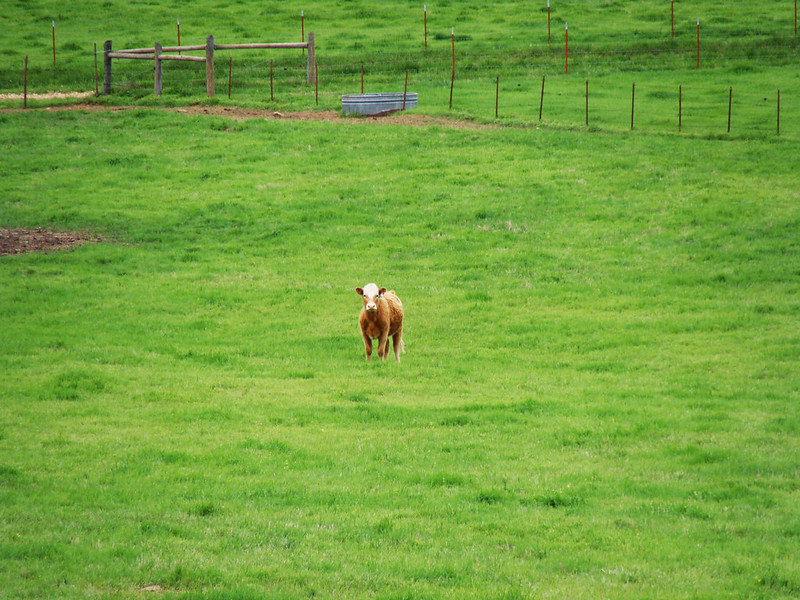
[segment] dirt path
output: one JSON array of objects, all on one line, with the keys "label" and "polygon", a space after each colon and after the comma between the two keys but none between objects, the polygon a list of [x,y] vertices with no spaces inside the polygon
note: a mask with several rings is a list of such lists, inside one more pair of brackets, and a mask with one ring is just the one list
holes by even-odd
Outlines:
[{"label": "dirt path", "polygon": [[[450,118],[403,112],[397,112],[382,116],[344,117],[339,111],[319,111],[277,112],[273,110],[218,106],[189,106],[173,108],[120,106],[108,106],[85,103],[72,104],[33,109],[11,108],[0,109],[0,113],[37,110],[44,111],[69,111],[114,112],[134,110],[165,110],[181,114],[218,116],[238,120],[261,119],[280,119],[300,121],[334,121],[351,124],[390,124],[421,127],[436,126],[457,129],[493,129],[497,126],[476,123]],[[14,97],[18,95],[0,95],[0,99]],[[48,96],[52,97],[83,97],[81,96]]]},{"label": "dirt path", "polygon": [[459,129],[488,129],[494,126],[481,124],[460,120],[398,111],[390,114],[380,116],[344,117],[339,111],[305,111],[282,113],[269,110],[214,106],[212,107],[187,107],[168,109],[175,112],[193,114],[206,114],[232,118],[238,120],[255,119],[281,119],[305,121],[336,121],[344,123],[363,124],[392,124],[410,126],[438,126]]},{"label": "dirt path", "polygon": [[[90,91],[88,92],[59,92],[33,93],[26,94],[28,98],[34,100],[61,99],[76,99],[87,98],[95,93]],[[14,93],[7,93],[5,94],[0,94],[0,99],[21,100],[24,98],[24,94]]]}]

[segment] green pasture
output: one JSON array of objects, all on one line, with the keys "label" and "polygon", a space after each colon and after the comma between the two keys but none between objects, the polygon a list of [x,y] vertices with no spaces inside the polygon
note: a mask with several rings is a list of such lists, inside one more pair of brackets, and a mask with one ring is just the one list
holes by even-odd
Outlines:
[{"label": "green pasture", "polygon": [[[0,140],[8,150],[0,168],[2,225],[90,231],[105,241],[66,252],[0,257],[0,370],[0,587],[8,598],[138,598],[151,593],[170,598],[791,598],[800,591],[798,496],[798,174],[786,141],[750,142],[507,128],[413,128],[351,120],[336,122],[236,121],[142,109],[102,113],[28,111],[0,115]],[[395,289],[406,304],[406,353],[401,364],[365,362],[356,322],[361,300],[352,289],[371,280]]]},{"label": "green pasture", "polygon": [[[278,110],[340,110],[340,95],[361,91],[361,69],[365,71],[364,92],[402,91],[407,71],[409,89],[419,94],[421,111],[481,120],[495,120],[497,77],[501,78],[498,117],[507,124],[538,125],[542,77],[548,78],[540,123],[552,127],[585,127],[585,84],[589,80],[589,127],[604,130],[630,129],[631,85],[640,86],[634,123],[655,133],[678,133],[678,88],[686,87],[682,133],[710,137],[727,135],[728,91],[733,88],[731,136],[744,138],[778,135],[778,91],[781,95],[781,135],[800,139],[800,79],[796,68],[799,43],[794,31],[794,8],[791,2],[764,3],[678,0],[552,1],[548,43],[546,2],[531,3],[511,2],[317,2],[310,6],[292,2],[183,3],[175,2],[9,2],[0,9],[9,33],[0,40],[0,92],[22,94],[24,56],[29,56],[29,93],[95,90],[94,48],[111,39],[114,49],[177,44],[177,20],[181,21],[181,44],[203,44],[210,33],[220,43],[301,40],[300,10],[304,11],[304,33],[315,32],[319,70],[319,90],[306,84],[306,59],[301,50],[253,51],[220,51],[216,53],[216,98],[206,99],[204,66],[196,63],[164,62],[163,95],[153,96],[153,66],[149,61],[113,60],[112,95],[88,100],[97,103],[177,106],[188,103],[220,103]],[[701,69],[696,69],[696,19],[701,19]],[[41,107],[75,100],[30,99],[29,107]],[[456,75],[451,109],[452,36],[455,40]],[[19,107],[21,98],[0,99],[0,106]],[[569,25],[569,65],[565,60],[565,24]],[[55,26],[57,61],[53,66],[52,22]],[[427,6],[427,48],[425,44],[423,5]],[[102,89],[102,54],[98,61],[99,85]],[[270,91],[270,61],[274,67]]]},{"label": "green pasture", "polygon": [[[497,1],[490,4],[476,0],[417,2],[372,1],[364,0],[305,2],[214,2],[203,0],[188,5],[180,1],[154,2],[145,0],[92,2],[88,0],[7,2],[0,13],[13,28],[0,42],[3,64],[28,56],[43,68],[52,66],[52,25],[55,21],[57,58],[77,69],[88,69],[81,64],[90,57],[95,42],[101,49],[103,40],[112,39],[116,48],[143,47],[157,40],[165,46],[177,44],[177,23],[180,19],[182,44],[202,44],[210,33],[223,43],[255,41],[301,41],[301,10],[304,14],[303,31],[316,33],[320,55],[332,63],[344,63],[363,58],[377,64],[377,57],[400,59],[432,57],[448,62],[452,32],[456,37],[457,49],[466,59],[489,58],[526,53],[561,55],[566,24],[575,52],[602,52],[611,61],[615,54],[643,55],[686,47],[686,66],[693,66],[697,19],[701,20],[701,39],[708,44],[708,50],[730,56],[776,57],[797,46],[794,34],[794,17],[792,0],[760,3],[716,0],[675,0],[672,32],[669,0],[551,0],[550,42],[548,38],[546,0],[534,2]],[[427,49],[425,43],[423,6],[427,6]]]},{"label": "green pasture", "polygon": [[[0,4],[0,94],[21,91],[23,56],[29,56],[29,92],[94,90],[93,44],[112,38],[116,49],[175,43],[177,17],[185,44],[299,40],[301,9],[318,42],[320,100],[306,83],[302,53],[217,55],[217,97],[207,100],[201,65],[167,64],[162,97],[152,96],[152,63],[117,61],[112,96],[88,99],[91,110],[46,110],[63,101],[0,98],[0,227],[82,232],[101,241],[59,252],[0,257],[0,598],[221,599],[786,599],[800,596],[800,302],[800,183],[796,147],[800,134],[800,86],[792,2],[676,1],[673,39],[667,0],[551,1],[552,42],[546,42],[546,2],[315,2],[39,2]],[[421,113],[441,118],[438,125],[404,126],[399,119],[240,120],[162,109],[209,104],[279,111],[340,110],[340,94],[358,92],[363,65],[366,91],[401,91],[406,71]],[[402,363],[365,361],[357,320],[361,301],[354,288],[372,281],[397,291],[406,309]],[[701,18],[703,67],[694,68],[695,23]],[[457,72],[451,110],[451,27],[455,27]],[[570,23],[570,73],[564,74],[564,21]],[[428,49],[422,48],[422,4],[428,7]],[[275,61],[275,100],[269,101],[268,61]],[[51,20],[56,22],[57,66],[52,65]],[[228,56],[233,58],[232,95],[227,99]],[[777,90],[781,91],[781,132],[777,132]],[[682,129],[678,131],[678,89],[682,97]]]}]

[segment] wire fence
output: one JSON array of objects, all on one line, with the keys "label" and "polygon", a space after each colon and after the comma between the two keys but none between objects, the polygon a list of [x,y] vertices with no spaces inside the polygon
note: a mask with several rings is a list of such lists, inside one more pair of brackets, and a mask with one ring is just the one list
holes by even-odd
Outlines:
[{"label": "wire fence", "polygon": [[[375,88],[398,87],[406,71],[410,74],[409,85],[420,93],[420,105],[436,112],[450,111],[472,118],[491,118],[544,123],[618,130],[631,122],[634,129],[718,135],[721,122],[726,135],[730,103],[731,135],[777,135],[800,137],[800,83],[785,71],[787,66],[795,66],[800,55],[798,39],[772,37],[770,42],[747,40],[718,41],[693,49],[684,42],[588,44],[576,43],[568,49],[559,43],[521,45],[515,48],[493,48],[491,44],[456,42],[452,46],[410,51],[372,49],[327,55],[318,50],[321,95],[317,100],[305,81],[306,59],[300,51],[270,55],[221,57],[216,61],[217,95],[262,102],[292,98],[291,106],[335,108],[340,94],[361,92],[361,72],[366,72],[366,91],[397,91]],[[37,66],[28,73],[28,89],[32,91],[62,85],[95,90],[94,56],[61,60],[57,68]],[[112,93],[137,99],[153,93],[153,66],[152,62],[115,60]],[[205,72],[200,64],[172,63],[164,66],[164,92],[171,96],[196,100],[205,97]],[[22,89],[22,73],[7,68],[0,70],[0,85],[6,89]],[[629,99],[631,85],[638,87],[638,103]],[[543,97],[539,89],[542,78],[547,79]],[[451,82],[455,90],[452,102],[449,97]],[[457,77],[452,82],[452,63]],[[733,99],[727,102],[731,87]]]},{"label": "wire fence", "polygon": [[[636,36],[606,38],[602,43],[582,41],[579,35],[571,38],[568,51],[570,68],[593,72],[624,70],[692,68],[699,57],[701,68],[716,68],[747,60],[753,65],[775,65],[796,64],[800,53],[800,40],[797,36],[772,34],[705,40],[697,47],[692,39],[657,39],[653,41]],[[427,71],[439,69],[451,61],[450,46],[451,36],[437,35],[441,42],[424,49],[409,46],[407,41],[388,41],[382,45],[355,43],[350,47],[326,51],[324,39],[318,50],[318,61],[330,74],[354,72],[364,63],[374,71]],[[462,69],[498,68],[535,62],[540,69],[554,72],[564,63],[567,46],[565,38],[554,35],[551,43],[506,37],[501,40],[472,40],[469,36],[451,35],[456,64]],[[76,55],[75,51],[59,57],[58,65],[48,59],[31,62],[31,83],[34,87],[74,85],[82,81],[85,88],[91,81],[93,56],[90,48]],[[0,62],[0,89],[9,90],[21,87],[22,60],[12,66],[7,59]],[[81,49],[72,43],[71,48]],[[276,57],[276,64],[283,59]]]},{"label": "wire fence", "polygon": [[[659,71],[694,68],[696,57],[670,48],[662,49],[654,48],[646,52],[628,49],[604,49],[600,51],[579,48],[569,50],[568,70],[588,75],[618,72]],[[428,75],[442,73],[449,77],[452,58],[449,53],[404,53],[376,51],[365,55],[352,57],[318,55],[317,60],[329,77],[345,76],[357,73],[364,67],[374,74],[393,76],[406,71]],[[503,71],[522,67],[542,73],[554,75],[565,71],[565,56],[556,52],[531,48],[514,52],[492,53],[456,52],[455,60],[457,72]],[[746,52],[732,53],[719,48],[708,50],[701,55],[701,69],[737,68],[742,71],[751,71],[758,68],[795,65],[800,57],[800,48],[775,46],[770,48],[762,48],[756,53]],[[270,59],[236,58],[234,60],[239,74],[257,71],[269,66]],[[300,58],[276,57],[272,61],[276,69],[287,70],[292,69],[303,70],[305,62]],[[138,66],[127,76],[134,80],[153,71],[151,66]],[[175,69],[179,77],[183,77],[179,70]],[[43,75],[47,80],[47,70]]]}]

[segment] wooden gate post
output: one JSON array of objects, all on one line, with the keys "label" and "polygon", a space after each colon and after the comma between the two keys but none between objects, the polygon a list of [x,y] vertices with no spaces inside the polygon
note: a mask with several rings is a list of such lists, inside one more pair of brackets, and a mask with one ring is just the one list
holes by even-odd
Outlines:
[{"label": "wooden gate post", "polygon": [[111,91],[112,72],[111,69],[111,59],[109,55],[112,51],[112,40],[108,40],[104,42],[104,57],[103,61],[104,67],[104,72],[103,95],[110,95]]},{"label": "wooden gate post", "polygon": [[154,96],[160,96],[162,91],[162,59],[161,61],[162,47],[157,41],[154,45]]},{"label": "wooden gate post", "polygon": [[313,32],[309,32],[307,41],[308,45],[308,65],[307,82],[310,86],[316,82],[316,72],[315,49],[315,40]]},{"label": "wooden gate post", "polygon": [[98,78],[97,55],[97,46],[95,41],[93,46],[94,50],[94,63],[95,85],[95,96],[99,96]]},{"label": "wooden gate post", "polygon": [[214,97],[215,93],[214,68],[214,51],[215,49],[214,36],[210,34],[207,39],[206,50],[206,74],[207,96],[210,98]]}]

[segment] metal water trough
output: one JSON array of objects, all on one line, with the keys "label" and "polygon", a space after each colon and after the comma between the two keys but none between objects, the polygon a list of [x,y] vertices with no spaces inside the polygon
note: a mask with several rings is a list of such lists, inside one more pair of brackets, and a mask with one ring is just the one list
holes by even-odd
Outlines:
[{"label": "metal water trough", "polygon": [[417,108],[418,93],[400,93],[383,93],[361,94],[342,95],[342,109],[344,115],[354,114],[369,115],[379,115],[411,108]]}]

